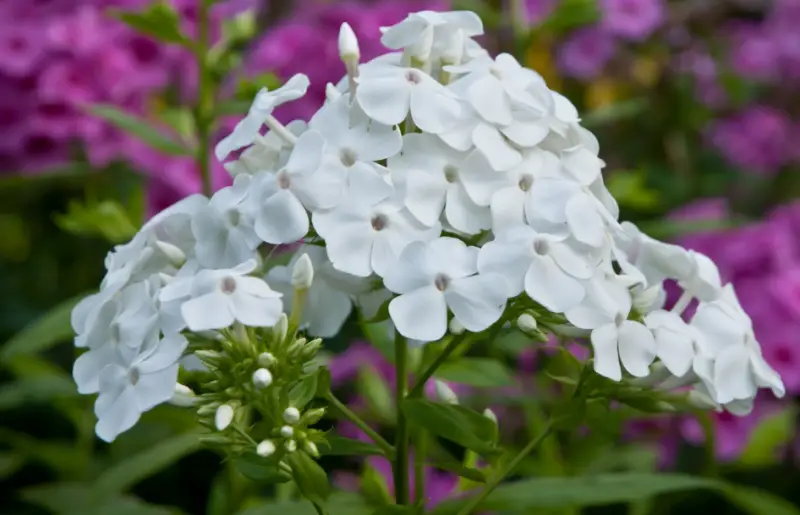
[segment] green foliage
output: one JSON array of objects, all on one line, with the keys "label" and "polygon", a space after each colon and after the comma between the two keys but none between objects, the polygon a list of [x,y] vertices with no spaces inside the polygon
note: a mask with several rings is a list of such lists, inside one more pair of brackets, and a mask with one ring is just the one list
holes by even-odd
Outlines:
[{"label": "green foliage", "polygon": [[287,461],[292,470],[292,475],[300,493],[307,499],[316,504],[324,504],[325,499],[330,495],[330,485],[325,470],[312,458],[306,452],[294,452],[287,455]]},{"label": "green foliage", "polygon": [[192,155],[192,149],[167,135],[159,128],[145,120],[124,111],[112,105],[100,104],[88,105],[87,110],[92,114],[105,120],[122,130],[140,139],[160,152],[170,155],[181,156]]},{"label": "green foliage", "polygon": [[151,3],[144,11],[113,11],[115,16],[138,32],[152,37],[166,43],[176,44],[187,47],[193,47],[192,43],[182,32],[180,26],[180,20],[177,13],[169,3],[161,0]]},{"label": "green foliage", "polygon": [[326,441],[327,445],[320,449],[321,454],[335,456],[345,456],[349,455],[356,456],[383,455],[381,449],[371,443],[330,434],[326,436]]},{"label": "green foliage", "polygon": [[479,413],[463,406],[446,404],[417,399],[403,401],[402,409],[411,422],[438,436],[454,442],[481,455],[490,456],[498,454],[500,450],[494,445],[496,430],[496,425],[490,419]]},{"label": "green foliage", "polygon": [[5,363],[17,356],[33,354],[44,351],[55,345],[72,337],[73,333],[70,320],[72,310],[86,295],[81,295],[69,299],[55,306],[45,314],[28,325],[0,348],[0,361]]},{"label": "green foliage", "polygon": [[67,213],[55,215],[55,220],[58,226],[65,231],[79,236],[99,236],[113,243],[122,243],[128,241],[136,234],[138,227],[131,219],[123,206],[117,200],[108,200],[83,203],[77,200],[69,202]]},{"label": "green foliage", "polygon": [[763,419],[751,433],[748,443],[738,460],[740,464],[751,467],[763,467],[776,464],[781,449],[790,443],[795,434],[796,409],[786,408],[777,413]]},{"label": "green foliage", "polygon": [[447,362],[441,365],[435,374],[437,378],[447,381],[464,384],[476,387],[495,387],[510,386],[514,384],[514,380],[510,371],[502,362],[493,359],[464,357],[452,362]]}]

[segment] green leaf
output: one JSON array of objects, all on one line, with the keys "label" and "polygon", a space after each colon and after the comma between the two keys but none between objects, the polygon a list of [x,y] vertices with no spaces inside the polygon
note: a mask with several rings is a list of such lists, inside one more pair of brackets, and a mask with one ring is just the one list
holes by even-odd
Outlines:
[{"label": "green leaf", "polygon": [[73,381],[61,376],[40,376],[42,377],[23,378],[0,387],[0,411],[15,409],[30,404],[37,404],[61,401],[65,399],[79,397]]},{"label": "green leaf", "polygon": [[76,235],[85,236],[100,236],[112,243],[122,243],[131,239],[137,232],[137,223],[133,222],[124,206],[119,201],[107,199],[99,202],[90,202],[84,203],[74,200],[69,202],[66,213],[55,215],[55,222],[63,230]]},{"label": "green leaf", "polygon": [[392,326],[384,322],[371,323],[361,322],[362,330],[368,341],[379,350],[390,363],[394,363],[394,350],[393,333],[390,329]]},{"label": "green leaf", "polygon": [[364,397],[370,409],[373,412],[384,421],[393,421],[395,416],[393,397],[388,386],[384,380],[371,366],[367,366],[359,371],[358,378],[358,390]]},{"label": "green leaf", "polygon": [[180,28],[180,20],[178,15],[172,7],[163,1],[155,1],[145,10],[136,12],[130,11],[118,11],[112,12],[116,17],[140,33],[151,36],[163,42],[179,44],[190,48],[191,42],[182,32]]},{"label": "green leaf", "polygon": [[288,395],[291,404],[299,410],[301,410],[317,395],[318,387],[318,373],[314,373],[307,376],[290,390]]},{"label": "green leaf", "polygon": [[277,88],[281,85],[280,79],[273,73],[264,73],[255,77],[245,77],[240,80],[237,86],[235,97],[239,100],[248,102],[248,107],[261,89],[266,88],[271,91]]},{"label": "green leaf", "polygon": [[[504,484],[495,489],[479,507],[481,511],[498,511],[507,510],[516,512],[541,508],[559,508],[593,506],[622,503],[628,503],[671,492],[701,489],[720,489],[720,483],[710,479],[677,474],[623,473],[576,477],[544,477]],[[457,513],[467,500],[454,500],[445,502],[433,511],[433,515],[448,515]]]},{"label": "green leaf", "polygon": [[387,506],[382,506],[374,510],[371,515],[415,515],[423,513],[419,507],[415,506],[385,505]]},{"label": "green leaf", "polygon": [[315,395],[318,398],[324,398],[330,393],[331,389],[331,377],[330,370],[326,367],[322,366],[318,369],[317,376],[317,387]]},{"label": "green leaf", "polygon": [[647,98],[635,98],[607,105],[590,112],[583,116],[581,123],[586,127],[594,128],[606,125],[620,121],[630,120],[636,118],[646,111],[649,105]]},{"label": "green leaf", "polygon": [[437,378],[447,381],[478,387],[493,387],[512,386],[514,382],[513,376],[505,365],[497,360],[486,358],[477,358],[465,357],[452,362],[447,362],[441,365],[435,374]]},{"label": "green leaf", "polygon": [[159,112],[158,117],[173,130],[175,134],[179,135],[188,146],[196,146],[196,141],[197,129],[195,119],[191,110],[185,107],[171,107]]},{"label": "green leaf", "polygon": [[17,453],[23,456],[28,460],[39,462],[54,470],[57,475],[63,477],[73,477],[81,472],[84,463],[85,452],[69,441],[63,442],[39,440],[24,434],[0,428],[0,442],[9,446]]},{"label": "green leaf", "polygon": [[165,135],[161,130],[142,118],[128,113],[112,105],[102,104],[88,105],[87,109],[90,113],[107,121],[124,131],[140,139],[151,146],[156,150],[165,154],[179,156],[192,156],[192,150],[169,136]]},{"label": "green leaf", "polygon": [[556,33],[562,33],[570,30],[576,27],[592,23],[599,18],[600,13],[596,0],[563,0],[558,3],[556,8],[545,21],[541,26],[539,30]]},{"label": "green leaf", "polygon": [[[317,513],[310,502],[306,501],[286,501],[282,502],[271,502],[248,508],[238,513],[237,515],[272,515],[276,514],[285,515],[316,515]],[[370,515],[372,510],[357,493],[339,492],[332,494],[326,503],[327,512],[331,515]]]},{"label": "green leaf", "polygon": [[482,455],[494,455],[500,452],[493,444],[496,427],[493,422],[481,414],[459,405],[451,405],[419,399],[413,399],[404,401],[402,408],[408,419],[423,428],[436,435],[459,444]]},{"label": "green leaf", "polygon": [[70,319],[72,310],[87,294],[82,294],[62,302],[28,325],[4,345],[0,351],[0,361],[7,362],[13,357],[26,354],[32,354],[44,351],[61,342],[68,340],[74,335]]},{"label": "green leaf", "polygon": [[36,486],[23,490],[21,496],[28,503],[46,508],[59,515],[175,515],[175,510],[164,507],[147,504],[133,497],[117,496],[106,498],[100,497],[88,485],[72,483],[57,483]]},{"label": "green leaf", "polygon": [[437,461],[430,464],[433,467],[453,473],[461,477],[480,483],[486,483],[486,475],[481,470],[471,467],[467,467],[460,463],[454,460],[450,461]]},{"label": "green leaf", "polygon": [[286,459],[292,470],[293,477],[297,485],[300,492],[304,497],[317,504],[323,504],[325,499],[330,495],[330,485],[325,470],[305,452],[295,452],[287,455]]},{"label": "green leaf", "polygon": [[739,463],[746,466],[757,467],[769,466],[776,464],[779,458],[779,449],[793,438],[796,418],[796,409],[787,408],[778,413],[762,419],[750,435],[749,441],[739,459]]},{"label": "green leaf", "polygon": [[321,454],[326,455],[338,456],[355,455],[359,456],[378,455],[383,455],[382,449],[371,443],[362,441],[338,436],[326,436],[327,447],[323,446],[320,450]]},{"label": "green leaf", "polygon": [[646,174],[640,170],[633,171],[623,170],[616,170],[608,176],[606,183],[608,190],[617,201],[620,206],[637,210],[650,212],[659,208],[662,202],[658,190],[649,187],[646,183]]},{"label": "green leaf", "polygon": [[130,458],[123,460],[105,471],[94,483],[93,489],[100,494],[107,495],[123,492],[145,479],[196,450],[199,446],[199,437],[197,433],[192,432],[175,436],[156,444],[144,451]]},{"label": "green leaf", "polygon": [[582,370],[582,365],[573,354],[563,347],[559,346],[555,354],[549,357],[544,371],[547,376],[556,381],[567,385],[574,386],[578,384]]},{"label": "green leaf", "polygon": [[727,484],[721,491],[722,495],[731,503],[750,515],[800,515],[800,509],[789,501],[764,490],[749,487],[741,485]]},{"label": "green leaf", "polygon": [[233,459],[234,466],[240,473],[249,479],[261,484],[284,483],[291,480],[291,476],[285,472],[280,470],[277,463],[274,459],[269,459],[259,456],[254,453],[247,453]]},{"label": "green leaf", "polygon": [[16,453],[6,452],[2,452],[0,455],[0,480],[4,480],[11,476],[24,464],[25,460],[24,456]]}]

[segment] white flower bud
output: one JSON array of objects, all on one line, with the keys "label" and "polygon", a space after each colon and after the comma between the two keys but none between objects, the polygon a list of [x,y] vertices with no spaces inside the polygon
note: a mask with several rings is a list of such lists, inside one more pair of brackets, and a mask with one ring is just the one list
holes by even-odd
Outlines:
[{"label": "white flower bud", "polygon": [[319,457],[319,452],[317,447],[314,443],[310,441],[306,441],[304,445],[304,450],[310,455],[314,457]]},{"label": "white flower bud", "polygon": [[267,368],[273,365],[276,361],[274,355],[269,352],[264,352],[259,355],[258,360],[258,364],[263,367]]},{"label": "white flower bud", "polygon": [[342,96],[342,93],[337,89],[335,85],[331,83],[327,83],[325,91],[326,98],[329,102],[333,102]]},{"label": "white flower bud", "polygon": [[276,447],[274,443],[270,440],[264,440],[257,445],[256,452],[259,456],[264,457],[268,457],[272,455],[276,451]]},{"label": "white flower bud", "polygon": [[280,432],[281,436],[285,437],[286,438],[291,438],[294,434],[294,429],[290,426],[286,425],[281,427]]},{"label": "white flower bud", "polygon": [[496,414],[490,408],[486,408],[483,412],[483,415],[487,418],[491,420],[495,425],[498,425],[498,420]]},{"label": "white flower bud", "polygon": [[275,325],[273,327],[273,335],[276,340],[281,342],[285,340],[288,330],[288,318],[286,314],[282,313]]},{"label": "white flower bud", "polygon": [[459,401],[457,396],[449,386],[445,383],[439,380],[435,380],[435,392],[437,399],[444,403],[457,405]]},{"label": "white flower bud", "polygon": [[338,49],[341,60],[346,62],[351,61],[358,62],[360,58],[360,53],[358,41],[356,36],[350,25],[345,21],[340,27],[338,39]]},{"label": "white flower bud", "polygon": [[186,386],[180,383],[176,383],[174,387],[173,394],[170,400],[169,399],[170,404],[181,407],[189,407],[194,405],[197,400],[193,391]]},{"label": "white flower bud", "polygon": [[722,411],[721,406],[706,393],[697,389],[692,389],[687,395],[686,400],[690,405],[703,410],[712,409],[718,412]]},{"label": "white flower bud", "polygon": [[282,416],[283,420],[288,424],[293,425],[297,423],[300,419],[300,414],[298,409],[294,407],[289,407],[284,410]]},{"label": "white flower bud", "polygon": [[170,263],[177,268],[181,267],[186,261],[186,255],[180,248],[170,243],[157,240],[155,243],[156,247],[165,255]]},{"label": "white flower bud", "polygon": [[524,313],[518,317],[517,322],[517,326],[522,332],[527,333],[532,333],[536,331],[538,326],[535,318],[531,314],[527,313]]},{"label": "white flower bud", "polygon": [[286,451],[290,453],[295,452],[297,448],[297,444],[295,440],[289,440],[285,442],[285,447]]},{"label": "white flower bud", "polygon": [[293,267],[291,278],[291,283],[294,289],[301,290],[308,289],[312,284],[314,276],[314,267],[307,253],[303,253]]},{"label": "white flower bud", "polygon": [[454,335],[459,335],[464,333],[466,329],[456,318],[452,318],[449,323],[449,332]]},{"label": "white flower bud", "polygon": [[419,39],[407,48],[408,54],[412,59],[424,63],[429,61],[433,45],[434,37],[434,30],[433,25],[428,24],[421,33]]},{"label": "white flower bud", "polygon": [[441,57],[442,62],[446,65],[457,65],[461,63],[465,46],[465,37],[463,32],[460,28],[451,32],[447,37]]},{"label": "white flower bud", "polygon": [[215,414],[215,426],[219,431],[223,431],[230,425],[233,420],[234,414],[234,408],[228,404],[224,404],[218,407]]},{"label": "white flower bud", "polygon": [[174,280],[174,276],[161,272],[159,272],[158,275],[160,282],[162,286],[165,286]]},{"label": "white flower bud", "polygon": [[258,388],[265,388],[271,385],[273,381],[272,374],[265,368],[258,368],[253,374],[252,378],[254,385]]},{"label": "white flower bud", "polygon": [[647,289],[635,288],[632,291],[632,297],[633,307],[640,313],[646,314],[662,306],[666,298],[666,294],[662,284],[658,284]]}]

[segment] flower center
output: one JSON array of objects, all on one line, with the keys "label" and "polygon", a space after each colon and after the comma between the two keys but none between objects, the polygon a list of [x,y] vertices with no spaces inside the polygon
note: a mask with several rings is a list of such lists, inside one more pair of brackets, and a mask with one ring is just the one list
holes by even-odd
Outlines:
[{"label": "flower center", "polygon": [[276,179],[279,188],[284,189],[288,189],[291,185],[291,178],[289,174],[285,170],[281,170],[277,175]]},{"label": "flower center", "polygon": [[387,216],[382,214],[378,214],[373,216],[371,220],[371,225],[375,231],[380,231],[384,229],[388,226],[389,221]]},{"label": "flower center", "polygon": [[221,285],[221,291],[225,294],[229,295],[235,292],[237,287],[237,283],[235,279],[231,276],[227,276],[222,279]]},{"label": "flower center", "polygon": [[419,84],[422,80],[421,76],[418,71],[414,70],[408,70],[406,73],[405,77],[407,81],[411,84]]},{"label": "flower center", "polygon": [[489,70],[490,74],[497,78],[498,79],[502,80],[503,78],[503,74],[502,70],[501,70],[495,66],[491,66]]},{"label": "flower center", "polygon": [[235,209],[230,209],[226,212],[226,216],[229,222],[233,227],[238,226],[241,220],[241,215],[239,211]]},{"label": "flower center", "polygon": [[342,164],[346,167],[351,167],[355,164],[357,160],[357,156],[355,152],[348,148],[343,148],[340,153],[340,160]]},{"label": "flower center", "polygon": [[443,171],[445,178],[448,183],[453,183],[457,181],[458,175],[458,169],[454,166],[449,164],[444,167]]},{"label": "flower center", "polygon": [[618,313],[615,317],[614,321],[616,326],[621,326],[623,322],[625,322],[627,318],[626,317],[626,316],[621,313]]},{"label": "flower center", "polygon": [[537,255],[543,256],[548,254],[550,249],[548,241],[542,238],[536,238],[533,243],[533,247],[534,251]]},{"label": "flower center", "polygon": [[520,189],[525,192],[529,191],[534,181],[533,175],[525,174],[520,179],[518,184]]},{"label": "flower center", "polygon": [[437,274],[434,280],[434,284],[436,288],[440,291],[445,291],[448,287],[450,283],[450,279],[447,275],[443,274]]},{"label": "flower center", "polygon": [[134,368],[131,368],[128,374],[130,383],[135,386],[138,382],[140,378],[140,372],[138,368],[136,367],[132,367]]}]

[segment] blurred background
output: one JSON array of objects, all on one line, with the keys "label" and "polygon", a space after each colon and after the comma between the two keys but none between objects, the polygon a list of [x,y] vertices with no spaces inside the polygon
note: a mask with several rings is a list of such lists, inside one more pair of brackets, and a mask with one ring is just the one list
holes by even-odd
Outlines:
[{"label": "blurred background", "polygon": [[[310,94],[280,111],[281,119],[308,118],[323,102],[325,84],[344,75],[336,47],[339,25],[349,21],[360,40],[363,61],[382,53],[378,29],[420,9],[472,9],[482,16],[488,31],[483,43],[494,52],[508,52],[544,76],[550,87],[567,95],[583,114],[584,124],[599,136],[608,187],[620,203],[623,218],[637,222],[648,233],[706,253],[717,262],[725,280],[733,282],[753,321],[767,361],[781,374],[790,395],[779,401],[765,395],[749,417],[663,417],[621,421],[589,455],[551,460],[549,474],[601,465],[633,470],[715,471],[781,495],[790,503],[800,500],[796,399],[800,389],[800,204],[800,15],[800,0],[453,0],[293,1],[230,0],[212,2],[207,29],[216,64],[210,73],[216,86],[214,138],[229,130],[262,84],[273,87],[299,71],[311,77]],[[0,342],[0,436],[0,514],[89,513],[75,508],[97,477],[120,498],[92,513],[143,515],[154,513],[220,514],[273,512],[261,507],[269,495],[288,496],[292,493],[255,490],[210,451],[195,451],[191,414],[163,406],[146,415],[143,422],[109,446],[94,439],[92,399],[78,396],[70,378],[73,349],[68,313],[77,300],[100,284],[105,252],[128,239],[148,216],[203,186],[197,156],[187,152],[196,135],[199,71],[191,52],[163,32],[152,37],[133,29],[139,19],[151,28],[171,20],[190,38],[198,32],[199,0],[167,0],[154,9],[151,0],[0,0]],[[382,355],[353,329],[334,342],[334,376],[358,406],[381,415]],[[699,493],[604,510],[615,513],[739,513],[713,495]],[[340,488],[365,491],[386,486],[385,463],[326,462]],[[537,354],[506,341],[510,388],[523,391],[537,368]],[[429,477],[430,490],[445,498],[458,480],[437,470]],[[527,418],[510,408],[499,417],[512,439]],[[231,179],[212,158],[213,187],[223,187]],[[132,21],[120,12],[149,13]]]}]

